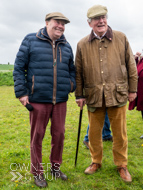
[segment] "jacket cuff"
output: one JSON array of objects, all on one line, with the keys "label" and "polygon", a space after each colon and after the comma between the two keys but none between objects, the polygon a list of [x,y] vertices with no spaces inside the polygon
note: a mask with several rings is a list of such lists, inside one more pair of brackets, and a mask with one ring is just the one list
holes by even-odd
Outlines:
[{"label": "jacket cuff", "polygon": [[86,97],[83,96],[80,96],[76,97],[76,99],[81,99]]}]

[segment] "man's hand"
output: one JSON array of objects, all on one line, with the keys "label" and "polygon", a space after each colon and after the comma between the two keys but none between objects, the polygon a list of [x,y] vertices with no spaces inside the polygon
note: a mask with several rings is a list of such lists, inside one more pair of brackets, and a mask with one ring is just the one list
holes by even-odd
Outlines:
[{"label": "man's hand", "polygon": [[135,101],[133,100],[137,97],[137,93],[130,93],[129,92],[128,97],[129,102]]},{"label": "man's hand", "polygon": [[141,53],[140,52],[136,52],[135,56],[135,60],[136,58],[141,56]]},{"label": "man's hand", "polygon": [[29,104],[29,100],[28,96],[24,96],[20,98],[19,97],[19,101],[25,106],[27,105],[25,104]]},{"label": "man's hand", "polygon": [[86,99],[84,98],[80,98],[82,99],[76,99],[76,102],[82,111],[83,107],[83,105],[84,107],[86,103]]}]

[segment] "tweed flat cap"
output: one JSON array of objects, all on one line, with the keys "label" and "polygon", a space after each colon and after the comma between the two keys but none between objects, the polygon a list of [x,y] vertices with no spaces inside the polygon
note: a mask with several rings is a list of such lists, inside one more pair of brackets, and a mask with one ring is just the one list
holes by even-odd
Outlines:
[{"label": "tweed flat cap", "polygon": [[50,13],[46,15],[45,20],[45,21],[51,19],[52,18],[56,20],[56,19],[63,20],[64,20],[66,24],[71,22],[69,20],[69,19],[65,17],[62,13],[58,12],[52,12],[54,13]]},{"label": "tweed flat cap", "polygon": [[106,15],[108,11],[106,7],[101,5],[96,5],[88,9],[87,16],[89,18],[93,18],[99,16]]}]

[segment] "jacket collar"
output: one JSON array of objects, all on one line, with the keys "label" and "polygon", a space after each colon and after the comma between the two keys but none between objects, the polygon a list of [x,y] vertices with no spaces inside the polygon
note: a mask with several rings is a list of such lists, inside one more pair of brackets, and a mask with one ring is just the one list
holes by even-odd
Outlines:
[{"label": "jacket collar", "polygon": [[[48,40],[46,39],[50,40],[52,43],[52,41],[49,36],[47,32],[46,27],[45,27],[41,29],[37,32],[36,36],[40,39],[44,40]],[[58,39],[55,41],[57,42],[61,41],[66,42],[65,36],[63,35]]]},{"label": "jacket collar", "polygon": [[[105,37],[110,41],[112,41],[113,37],[113,33],[111,28],[109,25],[106,33],[104,37]],[[94,35],[94,33],[92,29],[90,36],[89,35],[89,40],[88,41],[90,42],[95,39],[99,39]]]}]

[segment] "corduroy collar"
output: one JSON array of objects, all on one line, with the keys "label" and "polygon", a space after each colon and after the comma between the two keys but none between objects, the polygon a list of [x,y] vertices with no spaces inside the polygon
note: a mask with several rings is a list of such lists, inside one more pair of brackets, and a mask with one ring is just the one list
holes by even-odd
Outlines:
[{"label": "corduroy collar", "polygon": [[[105,37],[109,40],[112,41],[113,37],[113,35],[112,30],[110,26],[109,25],[106,33],[104,37]],[[89,40],[88,41],[90,42],[95,39],[99,39],[94,35],[94,33],[92,29],[90,36],[89,35]]]}]

